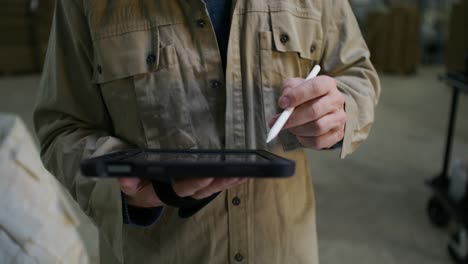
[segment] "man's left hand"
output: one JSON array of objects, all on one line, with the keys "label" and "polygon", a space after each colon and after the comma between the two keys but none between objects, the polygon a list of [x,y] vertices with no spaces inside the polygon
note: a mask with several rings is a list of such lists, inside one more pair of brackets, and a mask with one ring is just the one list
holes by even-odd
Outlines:
[{"label": "man's left hand", "polygon": [[[296,136],[299,142],[305,147],[316,149],[326,149],[332,147],[344,138],[346,120],[345,105],[345,96],[338,90],[335,79],[328,76],[319,76],[315,78],[307,81],[300,78],[291,78],[286,80],[283,85],[283,93],[279,100],[280,107],[284,109],[291,107],[297,107],[283,128],[288,130]],[[269,122],[271,127],[274,123],[278,116]]]}]

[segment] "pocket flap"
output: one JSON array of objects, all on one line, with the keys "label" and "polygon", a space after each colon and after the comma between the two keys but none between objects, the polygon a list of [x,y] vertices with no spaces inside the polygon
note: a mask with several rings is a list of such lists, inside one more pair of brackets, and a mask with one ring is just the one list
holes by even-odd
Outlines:
[{"label": "pocket flap", "polygon": [[320,54],[322,44],[323,34],[321,23],[319,18],[302,17],[296,16],[286,11],[281,11],[279,12],[272,12],[271,15],[274,43],[276,50],[283,52],[297,52],[303,58],[314,60],[318,56],[315,54]]},{"label": "pocket flap", "polygon": [[101,39],[94,41],[95,58],[94,81],[98,83],[105,83],[114,80],[145,73],[156,70],[159,64],[159,43],[158,30],[155,28],[151,30],[141,31],[137,31]]}]

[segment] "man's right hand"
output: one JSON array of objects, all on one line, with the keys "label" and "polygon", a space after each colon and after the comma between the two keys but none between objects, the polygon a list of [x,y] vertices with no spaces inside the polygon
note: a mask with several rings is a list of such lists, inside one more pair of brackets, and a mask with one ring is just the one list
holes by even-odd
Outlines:
[{"label": "man's right hand", "polygon": [[[241,184],[247,181],[247,178],[196,178],[190,179],[176,181],[173,186],[174,192],[181,197],[190,197],[199,200],[209,197],[215,193],[223,191]],[[119,181],[122,192],[126,195],[127,203],[132,206],[146,208],[152,208],[164,206],[164,203],[159,199],[154,191],[151,181],[138,178],[120,178]]]}]

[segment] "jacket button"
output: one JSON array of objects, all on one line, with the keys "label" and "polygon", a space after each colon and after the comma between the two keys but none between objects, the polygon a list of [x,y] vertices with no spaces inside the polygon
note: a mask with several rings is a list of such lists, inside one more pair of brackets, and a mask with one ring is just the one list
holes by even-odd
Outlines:
[{"label": "jacket button", "polygon": [[221,82],[217,80],[215,80],[211,82],[212,88],[215,88],[216,89],[221,87]]},{"label": "jacket button", "polygon": [[234,259],[238,262],[242,262],[244,260],[244,256],[242,254],[238,253],[234,256]]},{"label": "jacket button", "polygon": [[314,44],[313,43],[310,49],[310,53],[311,51],[312,53],[316,51],[316,45]]},{"label": "jacket button", "polygon": [[146,60],[147,64],[151,64],[155,63],[156,59],[156,56],[153,54],[151,54],[147,56]]},{"label": "jacket button", "polygon": [[242,203],[241,202],[240,198],[236,197],[235,196],[232,200],[232,204],[236,206],[238,206]]},{"label": "jacket button", "polygon": [[284,44],[288,42],[289,40],[289,36],[286,34],[282,34],[280,37],[280,41]]},{"label": "jacket button", "polygon": [[205,20],[201,19],[197,20],[197,25],[198,27],[203,28],[206,24]]}]

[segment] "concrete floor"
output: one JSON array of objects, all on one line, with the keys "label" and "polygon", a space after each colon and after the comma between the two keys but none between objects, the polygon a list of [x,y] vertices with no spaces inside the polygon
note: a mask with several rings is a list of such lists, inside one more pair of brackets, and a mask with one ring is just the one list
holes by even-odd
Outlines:
[{"label": "concrete floor", "polygon": [[[417,75],[405,77],[382,76],[383,92],[376,116],[377,120],[369,140],[353,155],[345,160],[339,160],[337,151],[310,151],[309,156],[315,184],[318,212],[318,226],[322,264],[340,264],[344,263],[373,264],[438,264],[451,263],[446,251],[447,231],[434,229],[428,220],[425,209],[430,193],[424,185],[425,180],[438,174],[441,168],[450,101],[450,88],[437,81],[437,75],[445,70],[441,67],[423,67]],[[28,126],[32,128],[31,110],[34,104],[36,89],[39,79],[36,75],[11,78],[0,78],[0,112],[16,112],[24,118]],[[461,96],[454,152],[454,157],[468,156],[468,96]]]}]

